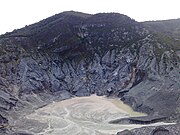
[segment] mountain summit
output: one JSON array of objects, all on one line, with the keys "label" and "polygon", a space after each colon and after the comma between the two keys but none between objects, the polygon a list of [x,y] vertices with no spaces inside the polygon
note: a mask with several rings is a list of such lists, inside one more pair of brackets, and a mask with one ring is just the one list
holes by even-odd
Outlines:
[{"label": "mountain summit", "polygon": [[[156,37],[155,26],[150,23],[139,23],[125,15],[114,13],[101,13],[93,15],[70,11],[58,14],[39,22],[0,36],[0,128],[0,132],[5,134],[12,132],[8,125],[16,126],[15,124],[17,120],[21,115],[25,115],[33,110],[48,104],[53,101],[67,99],[76,96],[88,96],[92,94],[114,96],[120,99],[137,111],[141,111],[150,115],[152,120],[161,119],[171,121],[173,120],[177,122],[180,120],[180,68],[179,57],[177,53],[177,49],[172,46],[160,37]],[[22,130],[17,129],[17,132]]]}]

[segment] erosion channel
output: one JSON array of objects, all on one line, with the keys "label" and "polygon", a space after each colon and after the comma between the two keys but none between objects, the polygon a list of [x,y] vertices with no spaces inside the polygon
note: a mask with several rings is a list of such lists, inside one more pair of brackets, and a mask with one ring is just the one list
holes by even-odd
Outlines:
[{"label": "erosion channel", "polygon": [[[111,98],[107,98],[103,96],[92,95],[88,97],[78,97],[58,102],[54,102],[46,106],[41,108],[30,114],[25,117],[31,121],[23,121],[19,120],[18,124],[20,129],[23,129],[22,132],[29,132],[33,134],[44,135],[71,135],[69,134],[78,135],[115,135],[119,131],[127,129],[139,128],[146,125],[136,124],[109,124],[109,121],[119,118],[136,117],[141,116],[145,116],[146,114],[141,113],[133,111],[130,107],[124,104],[120,101],[116,99]],[[147,126],[164,125],[165,123],[160,122],[153,124]],[[24,123],[26,125],[23,130]]]}]

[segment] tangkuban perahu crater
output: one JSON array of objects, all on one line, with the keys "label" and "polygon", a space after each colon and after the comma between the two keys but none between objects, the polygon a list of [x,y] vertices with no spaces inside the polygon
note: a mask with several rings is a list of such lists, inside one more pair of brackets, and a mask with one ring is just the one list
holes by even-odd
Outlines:
[{"label": "tangkuban perahu crater", "polygon": [[[106,135],[110,134],[127,135],[180,135],[180,34],[180,19],[160,21],[138,22],[125,15],[117,13],[101,13],[93,15],[71,11],[60,13],[39,22],[0,36],[0,135],[24,135],[41,134],[54,135],[59,134],[64,135],[68,135],[72,134],[77,135]],[[126,110],[128,104],[135,112]],[[138,111],[141,116],[132,114],[138,114]],[[124,127],[123,132],[121,127]]]}]

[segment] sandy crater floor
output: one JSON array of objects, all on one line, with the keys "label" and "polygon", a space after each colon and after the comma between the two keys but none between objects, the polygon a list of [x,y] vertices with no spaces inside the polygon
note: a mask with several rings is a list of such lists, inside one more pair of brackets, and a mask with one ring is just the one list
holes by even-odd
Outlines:
[{"label": "sandy crater floor", "polygon": [[[71,99],[66,100],[59,102],[55,102],[37,110],[33,113],[27,116],[28,120],[29,119],[35,120],[39,122],[44,123],[49,126],[44,127],[41,131],[35,133],[35,134],[40,135],[113,135],[120,131],[124,130],[125,129],[131,129],[141,127],[145,125],[133,125],[135,124],[127,125],[123,125],[109,124],[108,122],[115,119],[119,118],[123,118],[133,116],[143,116],[146,114],[135,112],[128,106],[124,104],[116,99],[109,99],[104,97],[100,97],[95,95],[93,95],[89,97],[78,97]],[[164,123],[157,123],[155,124],[151,124],[154,125],[160,125]],[[27,130],[31,131],[31,129]]]}]

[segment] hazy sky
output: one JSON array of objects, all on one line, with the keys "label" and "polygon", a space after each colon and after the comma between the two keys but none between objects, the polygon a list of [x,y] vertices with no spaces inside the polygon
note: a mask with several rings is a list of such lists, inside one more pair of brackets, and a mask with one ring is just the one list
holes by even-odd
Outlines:
[{"label": "hazy sky", "polygon": [[100,12],[117,12],[125,14],[138,21],[157,20],[167,19],[180,18],[180,0],[0,0],[0,34],[11,31],[14,29],[23,27],[27,24],[31,24],[60,12],[72,10],[77,11],[88,13],[92,13],[92,14]]}]

